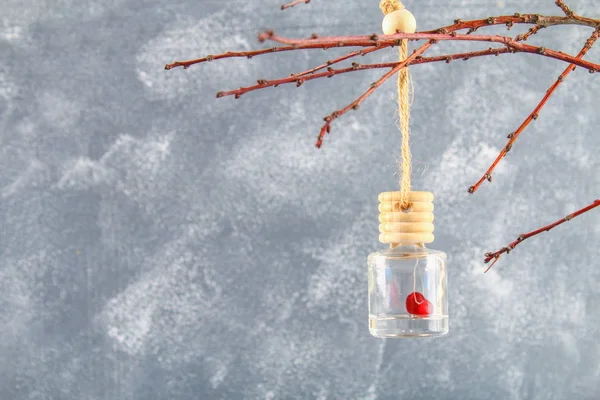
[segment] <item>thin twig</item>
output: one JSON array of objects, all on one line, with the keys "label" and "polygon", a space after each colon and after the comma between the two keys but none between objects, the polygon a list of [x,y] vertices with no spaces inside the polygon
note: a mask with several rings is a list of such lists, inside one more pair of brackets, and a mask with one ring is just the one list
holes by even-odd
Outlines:
[{"label": "thin twig", "polygon": [[545,28],[545,26],[541,25],[536,25],[532,27],[525,34],[521,34],[516,37],[515,40],[518,41],[526,41],[529,37],[538,33],[541,29]]},{"label": "thin twig", "polygon": [[[502,36],[475,35],[451,33],[424,33],[408,34],[400,33],[392,35],[385,35],[330,37],[303,39],[293,39],[277,36],[271,30],[259,36],[264,40],[268,39],[276,42],[298,46],[306,45],[309,41],[312,45],[317,43],[327,47],[336,45],[340,47],[351,46],[367,46],[373,43],[383,46],[399,45],[402,39],[430,39],[430,43],[440,40],[458,40],[492,42],[503,44],[512,52],[526,52],[545,56],[587,67],[592,73],[600,69],[599,65],[553,50],[521,43],[510,37]],[[361,102],[373,92],[379,85],[372,87],[357,100],[346,107],[333,113],[325,119],[326,123],[321,129],[317,138],[316,147],[321,147],[325,134],[330,133],[331,122],[351,109],[357,109]],[[387,80],[389,76],[385,74],[383,81]],[[451,29],[456,29],[457,24]]]},{"label": "thin twig", "polygon": [[[516,14],[511,16],[490,17],[486,19],[472,20],[468,21],[456,20],[454,24],[430,31],[423,32],[420,34],[435,33],[447,33],[467,29],[472,32],[484,26],[503,25],[512,26],[515,24],[535,24],[541,27],[546,27],[567,24],[582,25],[596,28],[600,28],[600,20],[596,20],[575,15],[571,17],[542,16],[538,14]],[[217,55],[209,55],[202,58],[186,61],[176,61],[165,66],[165,70],[169,70],[178,67],[187,68],[192,65],[223,58],[240,57],[246,57],[250,58],[254,56],[270,53],[303,49],[310,48],[325,48],[336,47],[339,45],[339,41],[330,46],[314,46],[308,42],[314,38],[303,40],[309,44],[305,45],[296,45],[292,47],[265,49],[246,52],[229,52]],[[271,39],[273,35],[273,31],[267,31],[259,36],[259,41],[263,41],[267,39]],[[378,46],[380,49],[386,47],[377,41],[368,41],[367,47]],[[297,43],[299,40],[290,40],[290,44]],[[343,42],[346,37],[338,37]]]},{"label": "thin twig", "polygon": [[[299,45],[280,47],[274,47],[266,49],[256,50],[250,51],[230,52],[214,55],[208,55],[204,57],[196,59],[184,61],[176,61],[170,64],[165,65],[164,70],[170,70],[179,67],[186,69],[195,64],[203,63],[226,58],[241,58],[239,57],[251,58],[255,56],[259,56],[265,54],[298,50],[303,49],[326,49],[332,47],[338,47],[336,46],[324,46],[317,44],[305,43],[307,44]],[[383,46],[379,48],[390,47],[388,46]]]},{"label": "thin twig", "polygon": [[[269,31],[259,35],[259,42],[269,40],[281,43],[287,46],[244,52],[229,52],[217,55],[210,55],[198,59],[173,63],[165,66],[167,70],[178,67],[187,68],[192,65],[224,58],[241,57],[250,57],[271,53],[307,49],[327,49],[337,47],[364,47],[305,71],[277,80],[259,80],[257,85],[230,91],[217,93],[217,97],[233,94],[236,98],[244,93],[266,87],[295,82],[298,87],[309,80],[360,70],[380,68],[391,68],[388,72],[375,82],[360,97],[344,108],[333,113],[326,118],[317,140],[317,147],[321,146],[325,134],[330,132],[331,122],[352,109],[357,109],[362,102],[387,80],[401,69],[410,65],[416,65],[430,62],[451,61],[459,58],[466,59],[482,56],[512,53],[530,53],[552,58],[569,63],[569,65],[547,92],[542,100],[517,131],[509,135],[509,141],[496,160],[477,184],[469,189],[473,193],[482,183],[486,179],[491,181],[494,168],[509,151],[519,135],[531,121],[537,119],[539,112],[567,75],[574,70],[576,65],[585,68],[591,73],[600,71],[600,65],[581,59],[598,38],[600,34],[600,20],[577,15],[561,0],[557,0],[556,5],[561,8],[566,17],[532,14],[517,14],[469,21],[455,20],[454,24],[434,30],[412,34],[325,37],[320,39],[316,34],[308,39],[293,39],[280,37]],[[586,45],[576,57],[554,50],[522,43],[541,29],[557,25],[578,25],[594,28],[596,32],[587,40]],[[428,41],[402,62],[359,65],[353,62],[350,68],[332,69],[332,65],[357,56],[400,45],[403,39]],[[472,41],[500,43],[503,47],[466,53],[461,53],[432,57],[423,57],[422,54],[434,43],[441,40],[456,41]],[[494,253],[487,253],[485,263],[492,261],[490,269],[503,253],[508,253],[521,242],[526,239],[548,230],[600,205],[600,200],[596,200],[593,204],[574,213],[550,225],[520,236],[517,240],[506,247]],[[527,33],[515,37],[474,35],[478,29],[496,25],[505,25],[509,29],[516,24],[533,24]],[[285,9],[309,0],[296,0],[281,7]],[[466,34],[457,34],[462,30],[468,30]],[[327,67],[327,71],[316,73]]]},{"label": "thin twig", "polygon": [[[388,62],[390,63],[364,64],[353,63],[351,67],[338,69],[329,68],[326,72],[305,74],[305,72],[294,74],[284,78],[272,80],[259,80],[257,85],[239,88],[234,90],[217,92],[217,97],[221,97],[234,95],[237,98],[242,95],[249,92],[269,87],[277,87],[284,84],[295,83],[298,87],[307,81],[325,77],[329,78],[337,75],[356,71],[360,71],[374,69],[393,68],[398,66],[399,62]],[[429,57],[417,57],[406,65],[417,65],[436,62],[443,62],[448,63],[454,60],[467,60],[478,57],[505,54],[511,54],[510,50],[506,48],[490,48],[485,50]]]},{"label": "thin twig", "polygon": [[519,42],[510,37],[495,35],[481,35],[457,34],[453,32],[449,34],[417,33],[411,34],[399,33],[391,35],[385,35],[330,37],[324,37],[316,39],[293,39],[280,37],[271,33],[268,39],[285,44],[291,44],[297,46],[308,46],[309,41],[313,45],[320,45],[324,48],[361,46],[365,47],[373,45],[375,43],[383,47],[398,45],[400,40],[404,39],[419,40],[448,41],[466,41],[499,43],[507,47],[515,52],[523,52],[541,55],[577,65],[594,72],[600,71],[600,64],[592,63],[558,51],[538,46],[534,46]]},{"label": "thin twig", "polygon": [[292,75],[297,77],[312,74],[317,71],[331,66],[332,65],[348,59],[359,55],[363,56],[370,53],[381,49],[379,47],[373,46],[374,47],[369,47],[358,51],[354,51],[350,53],[335,59],[330,60],[325,63],[311,69],[297,73]]},{"label": "thin twig", "polygon": [[371,84],[370,88],[349,105],[340,110],[335,111],[330,115],[324,118],[326,122],[321,129],[317,138],[316,147],[320,148],[326,133],[330,133],[330,128],[331,122],[352,109],[357,110],[361,103],[367,98],[380,86],[388,79],[410,63],[410,62],[423,53],[435,42],[433,41],[429,41],[424,44],[404,60],[400,62],[393,68],[379,79],[379,80]]},{"label": "thin twig", "polygon": [[[469,193],[473,193],[482,185],[485,180],[491,181],[492,173],[500,162],[507,154],[511,150],[514,143],[527,126],[534,120],[537,120],[539,113],[553,93],[569,74],[575,69],[575,65],[571,64],[565,69],[551,87],[546,92],[544,96],[540,102],[516,131],[508,135],[509,140],[490,167],[477,183],[468,189]],[[596,30],[588,39],[586,43],[577,56],[577,59],[582,59],[596,41],[600,34],[600,30]]]},{"label": "thin twig", "polygon": [[493,260],[492,264],[487,268],[485,272],[489,271],[498,260],[502,254],[506,253],[507,254],[523,241],[529,238],[550,230],[557,226],[562,224],[578,216],[599,206],[600,206],[600,199],[597,199],[591,204],[551,224],[528,233],[519,235],[517,239],[509,244],[505,247],[493,253],[486,253],[484,262],[488,263]]},{"label": "thin twig", "polygon": [[[557,0],[555,3],[558,7],[562,9],[566,16],[571,17],[575,14],[574,13],[562,0]],[[311,0],[296,0],[289,3],[281,6],[282,11],[283,10],[287,8],[295,6],[296,4],[303,3],[310,3]]]},{"label": "thin twig", "polygon": [[[592,72],[600,71],[600,64],[595,64],[567,54],[543,47],[533,46],[521,43],[509,37],[501,36],[496,36],[457,34],[438,34],[420,33],[418,34],[406,34],[386,35],[384,40],[379,37],[375,39],[367,36],[349,37],[347,42],[334,41],[344,37],[328,38],[323,38],[316,42],[309,43],[313,40],[298,40],[292,46],[278,47],[253,51],[235,52],[228,52],[216,55],[210,55],[198,59],[172,63],[165,66],[166,71],[178,67],[188,68],[192,65],[226,58],[245,57],[249,58],[260,55],[277,52],[291,51],[301,49],[307,49],[356,46],[368,47],[363,51],[374,52],[372,44],[376,42],[379,46],[378,50],[396,45],[404,37],[409,38],[437,40],[459,40],[501,43],[512,52],[523,52],[545,56],[580,66]],[[336,62],[361,54],[360,50],[341,57]],[[288,42],[294,40],[278,37],[273,34],[269,37],[277,41]],[[321,69],[324,65],[312,69],[316,71]],[[310,69],[302,73],[310,73]]]},{"label": "thin twig", "polygon": [[557,0],[555,3],[565,14],[568,17],[572,17],[575,15],[573,11],[561,0]]},{"label": "thin twig", "polygon": [[286,10],[284,9],[290,8],[298,4],[303,3],[310,3],[311,0],[296,0],[286,4],[285,4],[281,6],[281,10]]}]

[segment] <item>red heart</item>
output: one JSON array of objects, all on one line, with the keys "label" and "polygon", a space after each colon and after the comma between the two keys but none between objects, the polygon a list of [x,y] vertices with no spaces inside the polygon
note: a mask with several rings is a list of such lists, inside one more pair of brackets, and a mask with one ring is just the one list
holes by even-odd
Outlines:
[{"label": "red heart", "polygon": [[408,295],[406,299],[406,308],[408,312],[413,315],[426,316],[430,315],[433,310],[433,304],[429,301],[419,292],[413,292]]}]

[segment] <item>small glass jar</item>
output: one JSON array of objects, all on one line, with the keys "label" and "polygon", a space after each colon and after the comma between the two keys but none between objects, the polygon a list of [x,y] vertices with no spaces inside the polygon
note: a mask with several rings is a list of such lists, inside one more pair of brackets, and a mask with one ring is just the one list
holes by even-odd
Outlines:
[{"label": "small glass jar", "polygon": [[368,258],[369,331],[373,336],[381,338],[432,337],[445,335],[448,331],[448,310],[446,265],[447,255],[443,252],[427,248],[421,245],[402,245],[382,251],[371,253]]}]

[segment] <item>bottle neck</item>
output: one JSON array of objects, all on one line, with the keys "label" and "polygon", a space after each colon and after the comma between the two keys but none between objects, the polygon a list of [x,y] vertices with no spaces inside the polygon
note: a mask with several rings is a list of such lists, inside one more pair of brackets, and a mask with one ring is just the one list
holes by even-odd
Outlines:
[{"label": "bottle neck", "polygon": [[390,249],[394,249],[398,247],[408,247],[415,248],[413,247],[420,248],[425,248],[425,244],[423,243],[391,243],[389,247]]},{"label": "bottle neck", "polygon": [[448,258],[445,252],[431,248],[426,247],[420,244],[402,244],[398,246],[393,248],[388,248],[384,250],[379,252],[380,255],[387,257],[398,257],[402,258],[409,257],[411,258],[416,257],[420,257],[429,256],[434,254],[444,259]]},{"label": "bottle neck", "polygon": [[421,243],[414,244],[416,243],[402,243],[397,245],[391,245],[386,251],[386,253],[392,253],[396,254],[401,253],[426,253],[430,250]]}]

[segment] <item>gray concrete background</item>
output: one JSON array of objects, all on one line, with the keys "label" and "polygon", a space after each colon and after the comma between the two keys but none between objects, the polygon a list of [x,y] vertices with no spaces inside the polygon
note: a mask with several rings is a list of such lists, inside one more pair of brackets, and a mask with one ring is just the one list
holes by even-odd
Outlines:
[{"label": "gray concrete background", "polygon": [[[368,335],[366,320],[366,256],[382,246],[377,241],[377,193],[397,188],[396,160],[400,141],[396,125],[394,83],[387,83],[357,111],[337,121],[322,150],[313,148],[322,117],[357,97],[382,72],[370,71],[252,93],[239,98],[214,99],[215,92],[306,69],[340,53],[336,50],[269,55],[248,60],[224,60],[183,70],[163,71],[164,63],[230,50],[259,48],[255,34],[268,27],[289,36],[374,33],[380,30],[379,2],[318,0],[281,13],[278,0],[252,1],[2,0],[0,30],[0,399],[7,399],[543,399],[600,398],[599,213],[595,211],[522,245],[483,276],[483,255],[600,197],[598,114],[600,76],[576,69],[499,167],[494,180],[472,196],[466,193],[566,65],[534,55],[511,55],[413,68],[415,91],[413,122],[414,187],[436,193],[436,241],[430,246],[449,253],[451,333],[437,340],[378,340]],[[420,1],[406,1],[424,30],[435,28],[458,18],[469,19],[520,12],[561,13],[550,1]],[[545,29],[532,42],[575,54],[591,31],[574,27]],[[580,14],[600,17],[598,0],[572,0],[568,3]],[[433,54],[488,46],[440,43]],[[378,53],[360,62],[393,60],[396,52]],[[587,59],[600,61],[600,51],[596,47]]]}]

